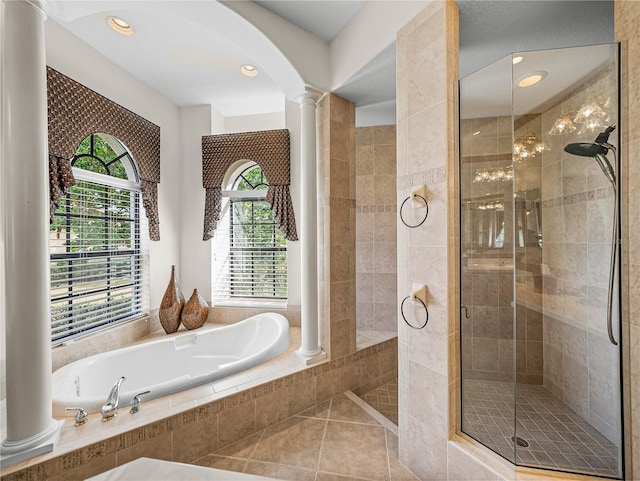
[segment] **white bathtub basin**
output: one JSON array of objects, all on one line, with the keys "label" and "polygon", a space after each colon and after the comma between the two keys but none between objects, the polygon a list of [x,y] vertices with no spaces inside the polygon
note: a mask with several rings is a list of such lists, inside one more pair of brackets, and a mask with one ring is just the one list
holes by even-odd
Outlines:
[{"label": "white bathtub basin", "polygon": [[75,413],[63,411],[67,407],[83,407],[88,413],[99,412],[116,380],[123,376],[127,378],[121,385],[119,407],[126,407],[136,394],[149,390],[149,394],[142,396],[143,400],[153,399],[216,380],[266,361],[285,351],[289,346],[289,324],[284,316],[274,313],[264,313],[231,325],[201,329],[87,357],[66,365],[53,373],[53,416],[67,416]]}]

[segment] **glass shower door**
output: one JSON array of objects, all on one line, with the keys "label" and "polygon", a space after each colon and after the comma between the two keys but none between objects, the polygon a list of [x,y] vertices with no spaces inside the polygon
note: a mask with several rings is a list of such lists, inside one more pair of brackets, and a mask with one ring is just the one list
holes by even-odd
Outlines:
[{"label": "glass shower door", "polygon": [[[610,267],[616,239],[617,186],[616,169],[618,78],[617,45],[594,46],[513,54],[461,81],[460,161],[461,245],[462,430],[517,465],[622,478],[622,435],[618,295],[618,272],[610,279]],[[516,56],[524,58],[519,64],[512,63]]]}]

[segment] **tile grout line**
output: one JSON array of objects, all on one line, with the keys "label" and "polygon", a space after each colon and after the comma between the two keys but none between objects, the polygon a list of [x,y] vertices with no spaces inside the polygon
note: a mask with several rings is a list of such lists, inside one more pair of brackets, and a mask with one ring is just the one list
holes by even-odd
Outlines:
[{"label": "tile grout line", "polygon": [[259,444],[262,440],[266,431],[266,428],[262,430],[260,437],[256,443],[254,444],[253,449],[251,452],[244,465],[243,468],[242,472],[246,472],[246,470],[249,464],[249,461],[253,459],[252,458],[256,451]]},{"label": "tile grout line", "polygon": [[398,427],[394,424],[387,418],[373,408],[363,400],[351,391],[347,391],[343,394],[355,403],[366,412],[377,420],[384,427],[390,430],[393,434],[398,435]]},{"label": "tile grout line", "polygon": [[390,459],[389,452],[388,433],[386,428],[385,430],[385,445],[387,462],[388,478],[391,481],[392,477],[391,476],[391,463]]},{"label": "tile grout line", "polygon": [[323,449],[326,436],[329,419],[334,398],[331,398],[327,415],[327,417],[325,420],[325,424],[322,439],[320,446],[314,479],[316,481],[317,481]]}]

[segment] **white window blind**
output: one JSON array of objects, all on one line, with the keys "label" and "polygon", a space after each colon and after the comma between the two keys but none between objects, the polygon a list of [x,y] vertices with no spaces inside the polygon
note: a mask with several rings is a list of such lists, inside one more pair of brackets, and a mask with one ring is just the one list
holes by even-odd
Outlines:
[{"label": "white window blind", "polygon": [[[240,185],[243,190],[225,192],[221,212],[221,219],[213,239],[213,304],[237,304],[259,305],[263,303],[286,303],[287,295],[287,257],[286,240],[275,224],[270,206],[264,199],[265,190],[248,190],[247,182],[235,181],[234,186]],[[265,179],[262,175],[260,186],[264,186]],[[251,180],[250,171],[243,173]]]},{"label": "white window blind", "polygon": [[77,181],[61,201],[50,230],[51,316],[51,331],[54,344],[142,314],[148,311],[143,273],[146,260],[146,216],[142,215],[140,187],[136,182],[74,168],[74,175]]}]

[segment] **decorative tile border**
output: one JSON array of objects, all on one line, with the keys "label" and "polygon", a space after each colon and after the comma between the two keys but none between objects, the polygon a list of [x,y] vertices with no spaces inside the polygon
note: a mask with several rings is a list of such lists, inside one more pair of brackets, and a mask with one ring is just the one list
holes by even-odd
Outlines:
[{"label": "decorative tile border", "polygon": [[602,199],[612,198],[614,194],[612,187],[606,187],[578,193],[566,196],[559,197],[542,201],[542,206],[543,208],[567,205],[575,204],[577,203]]},{"label": "decorative tile border", "polygon": [[[266,426],[259,424],[258,419],[273,419],[272,425],[283,417],[291,416],[347,390],[367,392],[390,381],[397,376],[397,337],[365,348],[343,357],[322,363],[185,411],[147,424],[110,438],[91,443],[81,448],[31,466],[13,471],[2,476],[1,481],[29,481],[73,479],[83,479],[100,473],[136,458],[144,456],[189,463],[211,452],[211,446],[222,447],[257,432]],[[206,439],[201,443],[193,442],[188,445],[184,440],[192,437]],[[189,429],[189,435],[185,438],[183,429]],[[253,418],[247,418],[248,413],[253,413]]]},{"label": "decorative tile border", "polygon": [[356,213],[373,213],[392,212],[396,212],[397,204],[390,204],[388,205],[368,205],[356,206]]},{"label": "decorative tile border", "polygon": [[446,183],[446,167],[444,166],[430,169],[424,171],[397,177],[397,189],[402,189],[409,188],[416,185],[426,185],[442,183]]}]

